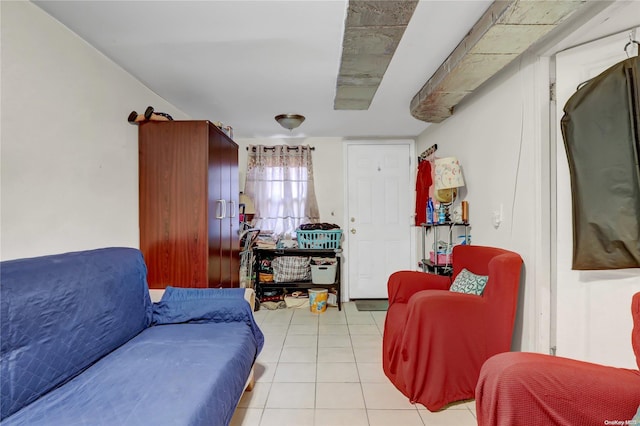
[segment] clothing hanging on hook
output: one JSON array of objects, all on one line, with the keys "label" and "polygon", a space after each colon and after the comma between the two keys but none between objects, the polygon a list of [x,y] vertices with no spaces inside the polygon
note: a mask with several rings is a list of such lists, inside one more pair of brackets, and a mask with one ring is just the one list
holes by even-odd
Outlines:
[{"label": "clothing hanging on hook", "polygon": [[416,179],[416,193],[415,216],[415,225],[419,226],[427,221],[426,214],[426,204],[429,197],[430,188],[432,185],[432,169],[431,164],[432,158],[438,147],[436,143],[419,155],[418,168]]},{"label": "clothing hanging on hook", "polygon": [[[640,169],[638,165],[640,153],[637,149],[640,105],[637,95],[640,84],[640,56],[635,56],[614,64],[590,80],[588,84],[572,95],[563,107],[564,114],[560,122],[571,178],[573,241],[572,270],[596,270],[634,268],[640,267],[640,247],[637,237],[640,226]],[[611,206],[626,206],[614,215],[609,214]]]},{"label": "clothing hanging on hook", "polygon": [[426,206],[429,196],[429,191],[432,184],[432,174],[431,161],[423,160],[418,163],[418,170],[416,178],[416,193],[415,216],[415,225],[419,226],[423,223],[427,223],[426,212]]}]

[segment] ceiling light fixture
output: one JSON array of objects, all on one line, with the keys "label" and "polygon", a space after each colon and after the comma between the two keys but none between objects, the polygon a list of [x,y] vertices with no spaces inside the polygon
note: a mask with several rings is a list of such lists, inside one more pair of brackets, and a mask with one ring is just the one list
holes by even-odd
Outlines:
[{"label": "ceiling light fixture", "polygon": [[297,114],[283,114],[275,116],[275,119],[281,126],[291,131],[291,130],[300,126],[305,119],[305,117],[301,115]]}]

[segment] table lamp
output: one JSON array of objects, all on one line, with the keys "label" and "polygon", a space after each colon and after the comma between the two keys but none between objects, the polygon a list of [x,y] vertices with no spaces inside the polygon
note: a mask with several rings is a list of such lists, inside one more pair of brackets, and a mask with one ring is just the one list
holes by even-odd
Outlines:
[{"label": "table lamp", "polygon": [[434,198],[444,206],[445,210],[445,221],[450,223],[450,215],[449,211],[450,207],[454,202],[457,196],[458,188],[465,185],[460,165],[456,157],[448,157],[435,160],[435,189]]}]

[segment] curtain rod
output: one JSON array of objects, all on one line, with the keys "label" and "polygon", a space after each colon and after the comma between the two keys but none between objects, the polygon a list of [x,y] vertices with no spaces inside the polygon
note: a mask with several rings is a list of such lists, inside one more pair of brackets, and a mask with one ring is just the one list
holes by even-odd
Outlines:
[{"label": "curtain rod", "polygon": [[[287,146],[286,150],[297,150],[301,148],[304,150],[305,149],[315,150],[315,147],[299,146]],[[264,146],[263,149],[266,150],[275,150],[275,146]],[[256,148],[254,145],[253,150],[255,153]],[[246,150],[249,151],[250,147],[246,147]]]}]

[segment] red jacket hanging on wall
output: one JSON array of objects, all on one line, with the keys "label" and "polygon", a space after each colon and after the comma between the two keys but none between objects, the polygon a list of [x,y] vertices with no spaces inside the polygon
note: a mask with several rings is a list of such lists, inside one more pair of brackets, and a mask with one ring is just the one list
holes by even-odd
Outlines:
[{"label": "red jacket hanging on wall", "polygon": [[432,184],[432,180],[431,165],[429,161],[424,160],[419,162],[418,167],[418,171],[416,181],[416,190],[415,223],[416,226],[420,226],[422,223],[426,223],[426,205],[429,195],[429,189]]}]

